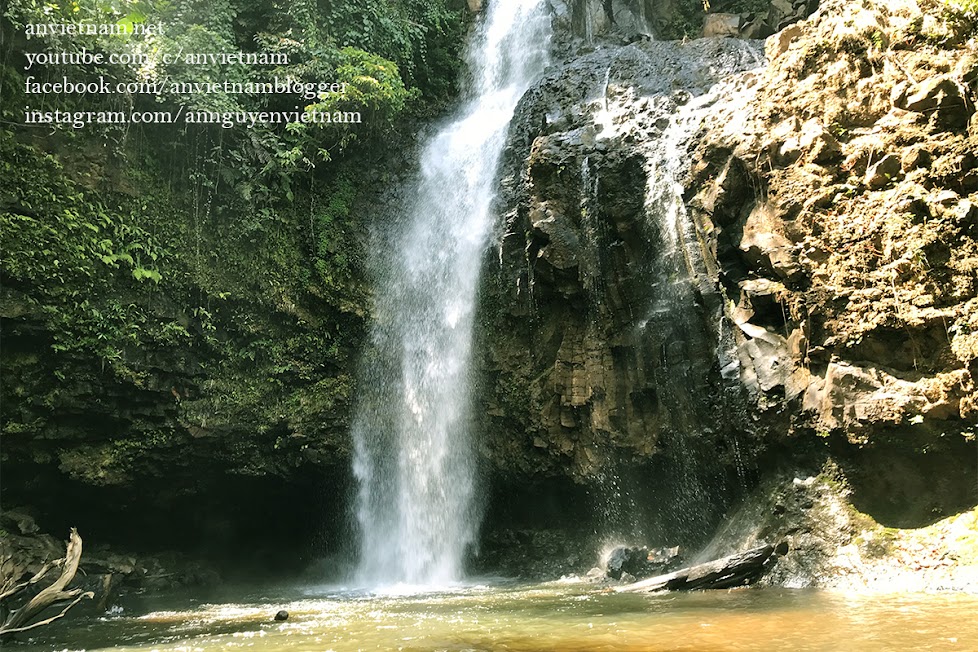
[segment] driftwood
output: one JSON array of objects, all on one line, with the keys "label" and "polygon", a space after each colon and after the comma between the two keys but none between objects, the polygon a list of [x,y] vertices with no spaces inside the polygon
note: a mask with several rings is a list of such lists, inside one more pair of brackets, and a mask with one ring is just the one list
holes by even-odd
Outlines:
[{"label": "driftwood", "polygon": [[[81,588],[67,589],[68,584],[72,581],[77,571],[82,552],[82,539],[73,527],[67,546],[65,558],[45,564],[40,571],[27,581],[18,583],[16,578],[10,578],[0,589],[0,603],[4,603],[22,592],[32,589],[54,568],[61,568],[60,576],[51,584],[41,590],[23,606],[10,612],[0,626],[0,639],[4,639],[14,634],[27,631],[50,623],[61,618],[74,606],[83,599],[93,597],[93,592],[83,592]],[[63,610],[58,614],[36,622],[31,623],[48,608],[63,605]]]},{"label": "driftwood", "polygon": [[784,542],[777,545],[765,545],[713,561],[689,567],[617,588],[617,592],[627,592],[638,593],[668,590],[721,589],[753,583],[763,575],[777,557],[785,554],[789,548]]}]

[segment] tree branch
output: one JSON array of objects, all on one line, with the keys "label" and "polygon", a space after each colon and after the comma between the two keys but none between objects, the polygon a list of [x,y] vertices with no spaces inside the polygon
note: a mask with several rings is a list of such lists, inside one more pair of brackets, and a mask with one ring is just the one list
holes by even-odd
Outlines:
[{"label": "tree branch", "polygon": [[47,562],[31,579],[16,585],[9,589],[5,587],[2,593],[0,593],[0,600],[4,600],[8,598],[39,581],[53,568],[61,565],[64,561],[59,559],[53,562]]},{"label": "tree branch", "polygon": [[45,625],[49,624],[65,616],[68,611],[84,598],[94,598],[94,592],[86,592],[80,594],[57,615],[35,623],[15,629],[5,629],[2,631],[3,635],[13,634],[27,631]]},{"label": "tree branch", "polygon": [[[61,566],[61,575],[50,585],[39,592],[23,606],[8,615],[5,622],[0,627],[0,638],[52,622],[64,616],[70,608],[76,605],[81,599],[94,597],[91,592],[81,593],[81,589],[65,590],[69,583],[73,580],[78,568],[82,552],[82,540],[76,529],[72,528],[66,550],[64,559],[48,563],[32,578],[16,590],[6,588],[0,599],[5,599],[40,581],[53,567]],[[71,601],[61,614],[32,625],[28,623],[48,608],[67,601]]]}]

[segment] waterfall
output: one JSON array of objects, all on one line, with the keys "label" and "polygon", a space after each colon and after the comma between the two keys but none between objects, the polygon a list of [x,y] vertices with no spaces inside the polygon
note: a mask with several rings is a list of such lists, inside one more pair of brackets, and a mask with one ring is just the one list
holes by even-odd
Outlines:
[{"label": "waterfall", "polygon": [[[646,469],[634,469],[623,449],[616,454],[613,438],[606,446],[608,463],[597,478],[598,515],[607,545],[652,543],[665,546],[703,543],[720,517],[728,478],[716,455],[719,437],[739,456],[738,442],[710,417],[718,411],[711,376],[714,360],[731,361],[722,316],[722,297],[715,284],[716,272],[703,251],[709,240],[688,211],[684,196],[697,134],[721,124],[734,141],[758,87],[754,73],[741,74],[760,66],[752,44],[742,43],[729,47],[702,42],[686,46],[675,44],[638,44],[606,53],[595,52],[587,63],[568,71],[580,76],[580,92],[563,100],[563,107],[582,100],[589,109],[595,146],[566,134],[552,136],[555,161],[571,160],[571,152],[581,162],[580,187],[579,258],[583,269],[580,284],[588,304],[583,328],[593,350],[619,348],[620,365],[613,370],[629,389],[628,401],[645,409],[632,412],[659,450]],[[631,406],[623,400],[609,401],[615,383],[596,375],[606,407],[623,412]],[[639,173],[623,174],[623,160],[642,169],[645,184],[623,183],[621,179],[639,180]]]},{"label": "waterfall", "polygon": [[475,539],[478,523],[474,453],[469,412],[469,372],[473,317],[481,261],[494,225],[491,207],[500,159],[517,102],[547,65],[550,31],[546,0],[492,0],[470,45],[467,56],[471,79],[467,100],[458,114],[429,140],[423,151],[419,179],[408,195],[413,198],[391,250],[374,248],[379,276],[375,300],[376,319],[360,380],[360,400],[353,424],[354,474],[358,483],[356,513],[360,534],[359,580],[370,585],[443,585],[461,580],[464,555]]},{"label": "waterfall", "polygon": [[[712,351],[719,360],[724,356],[714,335],[705,330],[698,309],[717,319],[720,299],[705,261],[695,225],[684,200],[683,174],[690,164],[686,154],[709,116],[725,112],[740,115],[756,92],[758,86],[744,85],[742,76],[734,75],[717,83],[700,95],[695,97],[682,92],[671,94],[677,102],[661,135],[642,146],[646,161],[647,183],[644,209],[659,236],[651,269],[656,279],[656,293],[641,322],[646,341],[655,343],[659,349],[660,364],[656,378],[656,388],[669,410],[670,428],[662,434],[671,477],[671,506],[660,510],[660,518],[674,531],[703,536],[712,532],[717,515],[716,487],[722,486],[721,470],[714,460],[715,450],[701,447],[698,434],[715,426],[696,415],[705,412],[695,403],[709,392],[708,378],[711,356],[696,355],[697,351]],[[731,124],[727,128],[734,131],[737,125]]]}]

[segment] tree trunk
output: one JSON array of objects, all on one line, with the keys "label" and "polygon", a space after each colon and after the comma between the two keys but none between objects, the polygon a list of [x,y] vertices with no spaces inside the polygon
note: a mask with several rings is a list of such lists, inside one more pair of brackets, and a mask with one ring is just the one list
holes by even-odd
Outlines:
[{"label": "tree trunk", "polygon": [[[80,588],[66,589],[67,585],[72,581],[77,570],[82,552],[82,539],[73,527],[67,546],[65,558],[47,564],[28,581],[16,585],[16,578],[11,578],[0,591],[0,604],[31,588],[43,579],[52,568],[61,567],[61,573],[57,580],[39,592],[23,606],[10,612],[0,626],[0,640],[15,634],[48,624],[62,617],[83,598],[93,598],[93,592],[83,592]],[[48,608],[67,604],[59,614],[38,622],[30,623]]]},{"label": "tree trunk", "polygon": [[617,588],[618,592],[640,593],[667,590],[718,589],[750,584],[760,579],[777,558],[787,552],[788,548],[787,544],[783,542],[777,545],[765,545],[713,561],[689,567]]}]

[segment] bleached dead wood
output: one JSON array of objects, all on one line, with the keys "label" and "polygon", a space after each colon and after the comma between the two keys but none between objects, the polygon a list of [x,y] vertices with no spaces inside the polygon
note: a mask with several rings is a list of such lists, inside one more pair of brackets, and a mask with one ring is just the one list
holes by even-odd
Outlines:
[{"label": "bleached dead wood", "polygon": [[[82,539],[74,528],[71,531],[64,558],[47,564],[27,582],[16,583],[16,579],[9,579],[0,590],[0,602],[5,602],[16,597],[19,593],[28,591],[39,584],[53,568],[61,568],[61,574],[52,584],[41,590],[22,606],[10,612],[0,627],[0,639],[48,624],[62,617],[74,606],[84,598],[93,598],[93,592],[83,592],[81,588],[67,589],[68,584],[73,580],[78,568],[82,552]],[[35,620],[50,607],[64,606],[60,613],[42,620]]]}]

